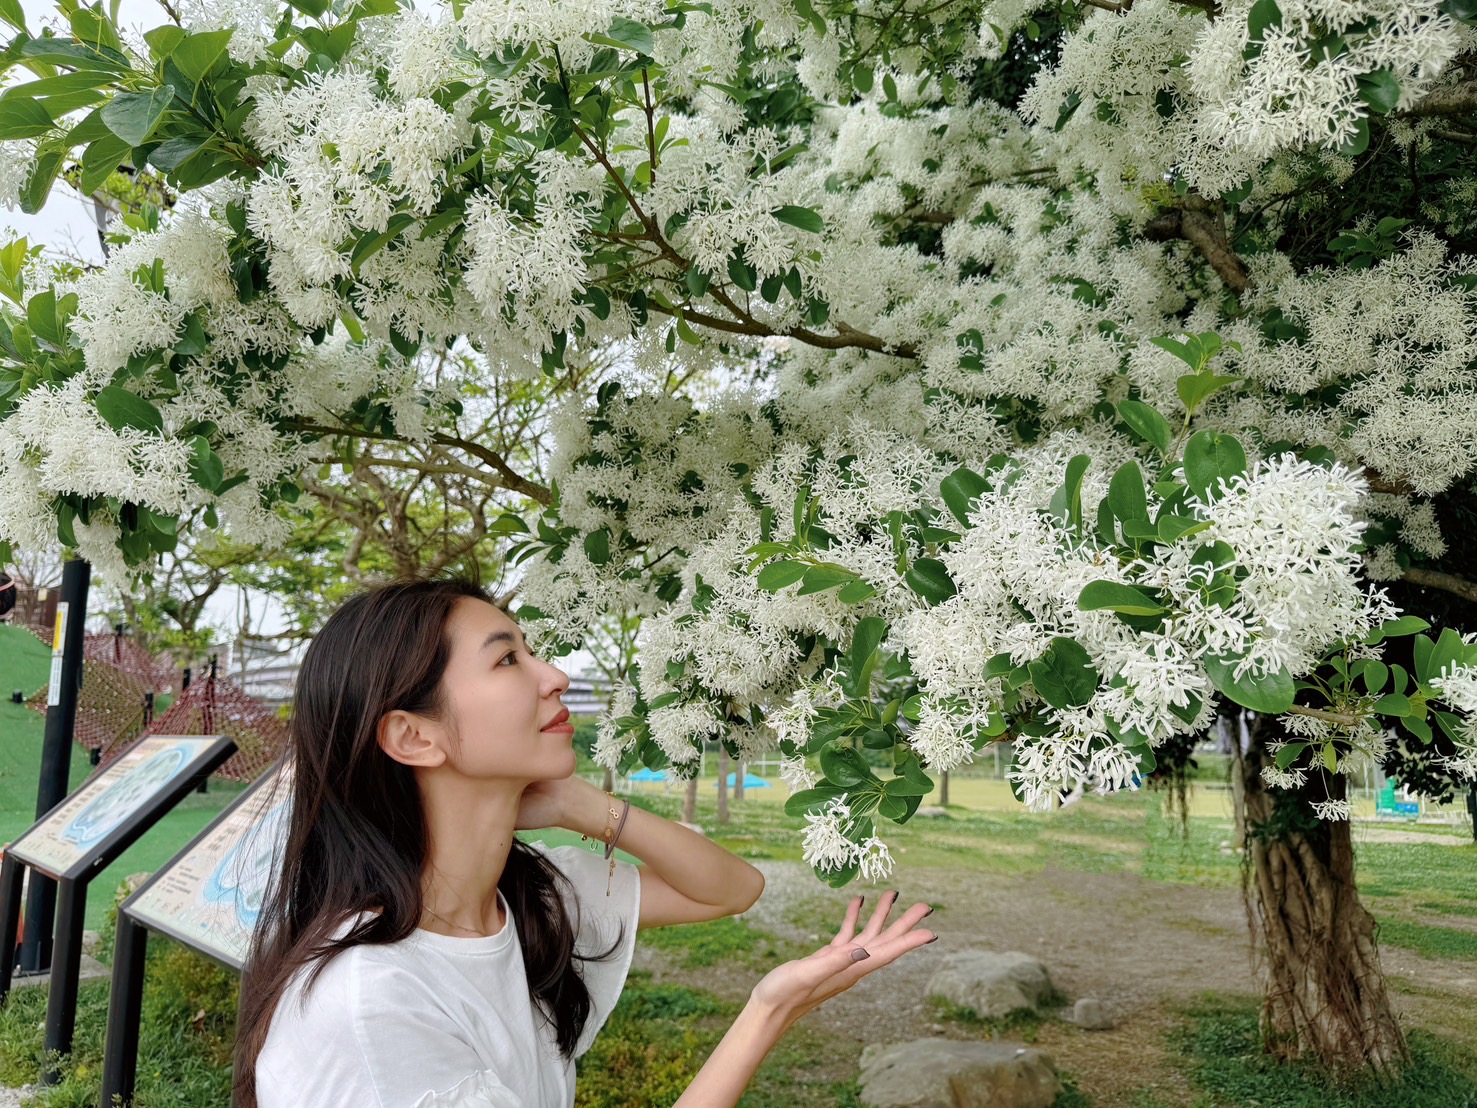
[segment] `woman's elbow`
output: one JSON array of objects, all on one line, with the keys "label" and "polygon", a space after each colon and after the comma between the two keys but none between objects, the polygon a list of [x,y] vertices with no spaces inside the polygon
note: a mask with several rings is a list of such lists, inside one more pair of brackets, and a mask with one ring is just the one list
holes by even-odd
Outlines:
[{"label": "woman's elbow", "polygon": [[747,862],[743,862],[744,873],[742,881],[735,882],[735,899],[732,914],[737,915],[746,911],[756,903],[765,888],[765,879],[763,873]]}]

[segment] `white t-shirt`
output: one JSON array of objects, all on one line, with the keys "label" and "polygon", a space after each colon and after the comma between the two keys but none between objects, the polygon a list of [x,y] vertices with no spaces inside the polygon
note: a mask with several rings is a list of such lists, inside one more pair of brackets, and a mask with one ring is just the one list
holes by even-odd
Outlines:
[{"label": "white t-shirt", "polygon": [[[278,1005],[255,1070],[259,1108],[568,1108],[574,1101],[575,1063],[559,1055],[551,1028],[530,996],[515,922],[500,894],[506,921],[500,932],[488,937],[450,937],[418,929],[403,941],[386,945],[358,945],[331,958],[304,998],[301,974],[290,983]],[[639,916],[639,870],[619,861],[606,896],[609,865],[600,854],[572,846],[549,849],[534,843],[570,879],[575,899],[565,904],[576,927],[576,949],[583,954],[608,950],[623,927],[621,946],[607,960],[576,961],[593,1005],[575,1052],[585,1053],[618,999],[631,962]]]}]

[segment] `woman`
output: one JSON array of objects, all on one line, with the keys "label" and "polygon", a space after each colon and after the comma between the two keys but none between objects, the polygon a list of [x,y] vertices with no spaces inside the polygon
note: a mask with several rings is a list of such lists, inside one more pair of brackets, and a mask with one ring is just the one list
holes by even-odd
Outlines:
[{"label": "woman", "polygon": [[[235,1101],[247,1108],[342,1106],[373,1108],[568,1108],[574,1097],[574,1064],[617,1001],[631,958],[636,928],[711,920],[745,911],[763,891],[759,871],[694,832],[617,800],[574,777],[573,729],[559,699],[569,685],[563,672],[531,655],[516,624],[469,581],[400,582],[352,598],[329,619],[306,653],[298,676],[293,719],[293,805],[280,877],[266,902],[243,984]],[[768,1050],[801,1014],[933,936],[916,926],[930,908],[917,904],[888,927],[891,893],[859,934],[860,897],[830,946],[769,973],[681,1100],[683,1108],[733,1105]],[[514,830],[562,826],[588,837],[610,857],[617,844],[644,864],[613,863],[581,847],[548,848],[515,840]]]}]

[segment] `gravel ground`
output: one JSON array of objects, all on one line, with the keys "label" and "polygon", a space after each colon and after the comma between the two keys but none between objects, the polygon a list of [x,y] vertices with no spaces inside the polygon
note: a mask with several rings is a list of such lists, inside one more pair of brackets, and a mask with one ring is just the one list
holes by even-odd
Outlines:
[{"label": "gravel ground", "polygon": [[20,1088],[13,1088],[0,1086],[0,1108],[20,1108],[24,1098],[35,1091],[35,1086],[24,1086]]},{"label": "gravel ground", "polygon": [[[1156,882],[1125,872],[1099,874],[1049,869],[1034,874],[1003,876],[917,866],[905,875],[898,900],[905,905],[920,899],[938,906],[928,922],[941,941],[870,977],[805,1018],[805,1022],[836,1037],[833,1080],[853,1077],[863,1046],[926,1037],[978,1038],[979,1030],[937,1021],[926,997],[932,962],[954,950],[1020,950],[1042,959],[1057,986],[1071,999],[1097,997],[1115,1023],[1109,1031],[1086,1032],[1063,1020],[1048,1020],[1039,1027],[1037,1043],[1093,1097],[1094,1108],[1129,1108],[1150,1091],[1165,1105],[1190,1105],[1195,1097],[1178,1073],[1167,1044],[1171,1032],[1181,1021],[1180,1010],[1204,991],[1252,996],[1255,992],[1243,904],[1238,890]],[[757,861],[766,878],[766,893],[744,918],[805,953],[828,941],[850,898],[862,891],[871,905],[886,889],[826,890],[806,867],[793,863]],[[1477,970],[1469,963],[1431,960],[1388,946],[1381,955],[1400,1009],[1420,1025],[1440,1027],[1441,1008],[1477,989]],[[638,946],[638,961],[659,977],[742,1001],[763,970],[759,967],[682,968],[661,951]],[[1421,982],[1419,992],[1404,993],[1400,978]]]}]

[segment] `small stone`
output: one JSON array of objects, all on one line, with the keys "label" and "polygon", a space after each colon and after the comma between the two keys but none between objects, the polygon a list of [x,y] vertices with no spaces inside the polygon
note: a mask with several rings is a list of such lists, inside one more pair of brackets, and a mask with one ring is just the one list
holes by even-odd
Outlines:
[{"label": "small stone", "polygon": [[899,1044],[867,1046],[861,1057],[860,1101],[871,1108],[1049,1108],[1063,1088],[1050,1057],[1034,1048],[1011,1042],[965,1042],[942,1039],[923,1039]]},{"label": "small stone", "polygon": [[919,817],[946,817],[948,814],[946,807],[935,805],[929,805],[927,806],[922,806],[916,811],[915,815]]},{"label": "small stone", "polygon": [[1114,1026],[1101,1001],[1094,998],[1085,997],[1079,999],[1074,1006],[1071,1019],[1080,1027],[1086,1030],[1106,1030]]}]

